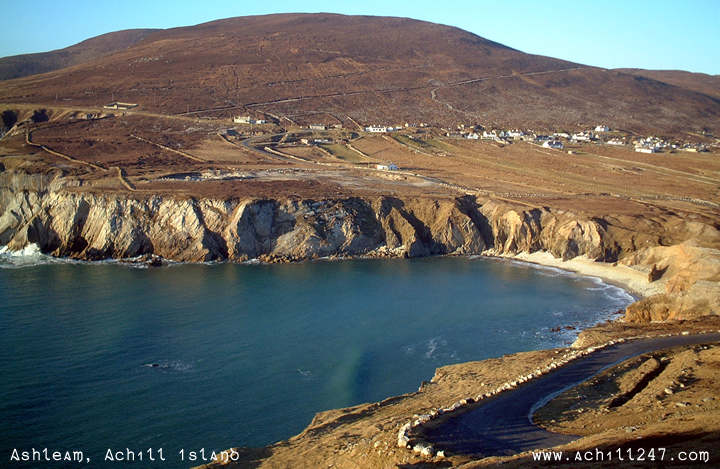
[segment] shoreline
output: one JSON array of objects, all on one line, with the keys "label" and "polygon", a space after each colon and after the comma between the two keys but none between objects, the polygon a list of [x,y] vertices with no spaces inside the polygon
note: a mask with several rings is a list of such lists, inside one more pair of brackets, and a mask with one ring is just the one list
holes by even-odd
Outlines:
[{"label": "shoreline", "polygon": [[649,282],[647,273],[622,264],[615,263],[613,264],[595,261],[584,256],[579,256],[565,261],[555,257],[547,251],[538,251],[531,253],[523,252],[515,254],[500,254],[488,253],[483,256],[510,260],[547,267],[551,267],[586,276],[599,278],[606,283],[619,287],[629,292],[637,301],[663,292],[662,282]]},{"label": "shoreline", "polygon": [[[638,300],[662,292],[662,282],[649,282],[647,273],[616,262],[612,264],[593,260],[584,256],[577,256],[566,261],[555,257],[548,251],[522,252],[511,254],[499,254],[489,250],[478,254],[442,254],[416,257],[411,259],[446,257],[484,258],[515,261],[545,267],[551,267],[589,277],[596,277],[609,284],[625,290]],[[39,262],[22,265],[13,265],[13,267],[28,267],[51,263],[86,264],[92,265],[105,264],[116,264],[126,266],[148,266],[140,256],[130,258],[82,259],[70,257],[59,257],[43,253],[35,243],[30,243],[19,250],[11,250],[5,245],[0,245],[0,257],[21,258],[38,257]],[[165,258],[160,258],[164,263],[160,267],[184,265],[212,265],[223,264],[256,265],[293,264],[318,261],[329,262],[387,259],[409,259],[399,256],[391,255],[379,256],[366,254],[354,256],[330,256],[292,260],[288,262],[270,262],[255,258],[238,262],[230,260],[197,262],[177,261]]]}]

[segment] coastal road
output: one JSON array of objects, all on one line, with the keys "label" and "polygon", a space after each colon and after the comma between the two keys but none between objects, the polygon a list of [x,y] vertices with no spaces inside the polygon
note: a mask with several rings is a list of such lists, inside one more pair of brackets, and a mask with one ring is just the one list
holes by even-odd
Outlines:
[{"label": "coastal road", "polygon": [[547,448],[573,441],[581,437],[549,432],[533,424],[530,419],[535,410],[554,396],[588,379],[602,371],[629,358],[649,352],[677,346],[716,342],[720,341],[720,333],[640,339],[614,345],[575,360],[564,366],[514,389],[482,401],[433,428],[420,427],[416,434],[439,450],[445,450],[451,454],[465,454],[485,457],[508,455],[535,449]]}]

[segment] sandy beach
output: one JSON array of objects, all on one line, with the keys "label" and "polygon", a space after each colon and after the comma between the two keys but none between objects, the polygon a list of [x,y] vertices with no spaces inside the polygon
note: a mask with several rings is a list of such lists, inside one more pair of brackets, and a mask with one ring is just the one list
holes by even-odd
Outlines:
[{"label": "sandy beach", "polygon": [[564,261],[545,251],[538,251],[533,253],[524,252],[512,255],[501,254],[496,257],[521,261],[546,266],[553,267],[584,275],[597,277],[608,283],[624,288],[639,299],[648,297],[663,292],[663,281],[649,282],[648,277],[648,272],[617,263],[613,264],[595,261],[585,256],[580,256]]}]

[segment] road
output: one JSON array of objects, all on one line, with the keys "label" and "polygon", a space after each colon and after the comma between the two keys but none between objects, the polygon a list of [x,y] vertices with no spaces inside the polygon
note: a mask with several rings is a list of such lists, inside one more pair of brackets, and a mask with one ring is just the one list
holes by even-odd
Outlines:
[{"label": "road", "polygon": [[716,342],[720,341],[720,333],[698,335],[678,336],[634,340],[611,346],[576,360],[548,374],[489,399],[484,400],[433,428],[419,428],[416,434],[439,450],[445,450],[450,454],[465,454],[483,457],[509,455],[535,449],[547,448],[573,441],[581,437],[549,432],[533,424],[530,419],[535,410],[554,396],[588,379],[602,371],[629,358],[649,352],[675,346]]}]

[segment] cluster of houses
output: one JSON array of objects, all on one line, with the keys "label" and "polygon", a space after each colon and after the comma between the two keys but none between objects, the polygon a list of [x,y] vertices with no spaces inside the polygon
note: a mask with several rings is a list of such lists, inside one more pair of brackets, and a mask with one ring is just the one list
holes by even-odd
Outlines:
[{"label": "cluster of houses", "polygon": [[686,143],[682,144],[665,140],[658,137],[651,136],[649,137],[644,137],[633,141],[634,147],[636,152],[649,153],[659,153],[667,150],[668,151],[677,150],[691,152],[703,152],[707,151],[707,147],[702,144],[698,144]]},{"label": "cluster of houses", "polygon": [[671,144],[657,137],[649,136],[651,137],[644,137],[634,141],[633,143],[636,152],[647,153],[658,153],[672,146]]},{"label": "cluster of houses", "polygon": [[[509,129],[495,129],[487,130],[482,125],[467,126],[460,124],[456,130],[443,129],[445,137],[475,140],[488,140],[503,144],[508,144],[514,141],[525,141],[551,149],[562,150],[567,143],[592,143],[619,146],[633,145],[636,152],[649,153],[657,153],[668,150],[675,150],[693,152],[708,151],[703,144],[679,143],[673,143],[657,137],[644,137],[628,142],[627,137],[620,136],[616,133],[608,134],[613,131],[605,124],[600,124],[591,129],[573,133],[563,132],[555,132],[550,135],[540,134],[531,130]],[[407,123],[394,125],[369,125],[364,127],[364,131],[370,133],[390,133],[399,131],[407,128],[428,127],[426,123]],[[264,124],[268,121],[247,116],[235,116],[232,121],[237,124]],[[327,124],[314,123],[307,125],[308,130],[323,131],[343,128],[342,124],[327,125]],[[324,138],[301,139],[302,143],[308,144],[333,143],[330,139]],[[120,109],[137,106],[132,104],[116,102],[105,106],[106,108]],[[391,163],[387,165],[378,165],[377,169],[388,170],[397,170],[396,166]]]},{"label": "cluster of houses", "polygon": [[[483,130],[479,138],[505,144],[520,140],[541,145],[546,148],[563,149],[564,145],[562,139],[570,143],[598,143],[617,146],[623,146],[628,145],[625,137],[614,135],[605,138],[602,134],[608,133],[612,131],[605,123],[597,126],[592,130],[587,130],[570,134],[566,132],[556,132],[551,135],[544,135],[529,131],[525,132],[517,129],[509,130]],[[702,144],[686,143],[682,144],[670,142],[660,138],[651,136],[640,138],[632,142],[636,151],[646,153],[657,153],[667,150],[676,150],[692,152],[700,152],[707,151],[707,147]],[[478,134],[474,132],[462,132],[458,133],[446,133],[446,136],[460,136],[470,139],[478,139]]]},{"label": "cluster of houses", "polygon": [[403,124],[396,124],[395,126],[373,125],[368,126],[364,127],[364,131],[372,133],[387,133],[399,131],[405,128],[422,128],[429,127],[429,124],[425,123],[409,123],[407,122]]}]

